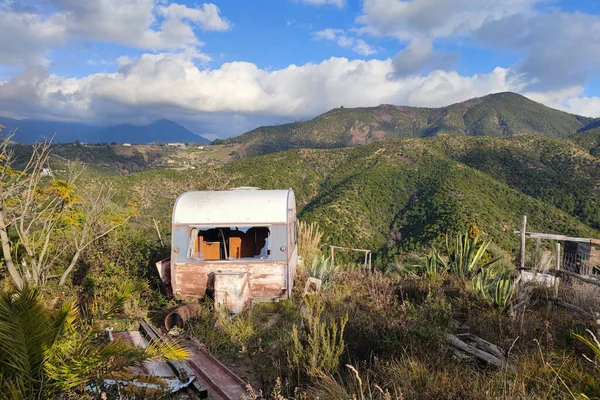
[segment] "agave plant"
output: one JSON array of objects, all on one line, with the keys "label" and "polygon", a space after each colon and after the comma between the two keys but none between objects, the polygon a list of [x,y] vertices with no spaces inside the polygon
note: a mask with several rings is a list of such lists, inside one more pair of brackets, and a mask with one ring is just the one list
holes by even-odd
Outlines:
[{"label": "agave plant", "polygon": [[448,270],[448,265],[445,260],[443,260],[435,248],[430,251],[429,255],[422,258],[418,263],[412,264],[407,265],[405,269],[408,273],[415,275],[424,275],[430,277],[438,276],[444,273]]},{"label": "agave plant", "polygon": [[482,269],[496,262],[497,258],[481,266],[480,263],[491,241],[485,241],[478,246],[479,237],[477,236],[470,240],[467,233],[463,234],[459,232],[455,239],[452,248],[448,237],[446,237],[446,246],[448,257],[448,268],[456,275],[465,278],[474,276]]},{"label": "agave plant", "polygon": [[500,275],[496,276],[490,272],[488,268],[483,268],[473,279],[473,284],[476,290],[480,292],[491,305],[497,306],[504,308],[510,304],[514,296],[516,287],[514,279],[511,277]]},{"label": "agave plant", "polygon": [[80,318],[79,311],[74,303],[70,302],[57,309],[46,309],[39,290],[25,286],[19,290],[0,292],[0,398],[8,399],[52,398],[71,393],[76,389],[80,389],[111,372],[124,369],[129,366],[151,358],[185,359],[189,356],[186,350],[171,342],[154,343],[146,349],[139,349],[120,341],[106,342],[100,339],[102,332]]},{"label": "agave plant", "polygon": [[316,256],[313,259],[311,267],[308,272],[309,276],[321,280],[323,286],[328,286],[333,280],[335,272],[338,267],[330,264],[330,257],[326,257],[322,255],[320,257]]}]

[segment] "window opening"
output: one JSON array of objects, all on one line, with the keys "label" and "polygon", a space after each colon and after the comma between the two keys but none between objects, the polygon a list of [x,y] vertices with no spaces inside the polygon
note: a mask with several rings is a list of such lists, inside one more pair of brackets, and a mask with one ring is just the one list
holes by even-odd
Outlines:
[{"label": "window opening", "polygon": [[189,259],[206,260],[222,260],[255,259],[265,260],[270,258],[271,250],[270,229],[266,226],[243,226],[241,227],[234,226],[230,227],[195,227],[190,230],[190,236],[187,256]]}]

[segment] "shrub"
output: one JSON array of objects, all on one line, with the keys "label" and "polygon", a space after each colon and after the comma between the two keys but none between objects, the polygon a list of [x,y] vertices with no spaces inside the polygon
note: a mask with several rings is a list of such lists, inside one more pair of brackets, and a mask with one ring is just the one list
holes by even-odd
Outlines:
[{"label": "shrub", "polygon": [[188,357],[188,351],[172,342],[154,342],[145,349],[140,349],[119,340],[113,341],[103,340],[102,330],[95,327],[93,322],[80,318],[79,311],[73,302],[63,304],[60,308],[50,309],[46,308],[40,292],[25,285],[21,290],[0,292],[0,397],[8,399],[53,398],[82,390],[112,372],[121,371],[132,365],[151,358],[166,358],[180,360]]},{"label": "shrub", "polygon": [[303,332],[294,323],[291,334],[293,344],[288,353],[288,360],[290,367],[298,372],[313,377],[326,373],[330,373],[337,370],[344,347],[343,333],[348,319],[347,314],[338,322],[331,319],[327,322],[322,321],[322,315],[326,304],[316,296],[309,296],[305,298],[306,322]]}]

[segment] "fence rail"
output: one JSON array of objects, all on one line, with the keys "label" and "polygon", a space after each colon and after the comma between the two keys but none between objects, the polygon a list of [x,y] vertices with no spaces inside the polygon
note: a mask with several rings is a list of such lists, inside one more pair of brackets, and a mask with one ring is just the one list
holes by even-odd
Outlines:
[{"label": "fence rail", "polygon": [[[587,311],[582,308],[559,299],[559,288],[561,284],[562,278],[573,278],[584,283],[600,287],[600,276],[586,275],[577,272],[581,272],[581,268],[571,268],[574,266],[580,267],[586,260],[582,259],[561,259],[561,242],[570,242],[589,243],[593,246],[598,246],[600,242],[598,239],[571,237],[563,235],[541,233],[527,232],[527,217],[523,215],[520,230],[514,232],[520,236],[520,255],[519,278],[517,286],[518,300],[517,304],[523,304],[523,290],[522,286],[526,261],[526,239],[536,239],[535,265],[539,262],[540,240],[551,240],[556,241],[554,259],[555,268],[544,272],[546,274],[555,277],[552,286],[552,298],[547,298],[549,309],[558,306],[580,314],[587,319],[593,320],[600,336],[600,310],[591,309]],[[566,261],[568,265],[560,265]],[[591,271],[595,270],[593,264]]]}]

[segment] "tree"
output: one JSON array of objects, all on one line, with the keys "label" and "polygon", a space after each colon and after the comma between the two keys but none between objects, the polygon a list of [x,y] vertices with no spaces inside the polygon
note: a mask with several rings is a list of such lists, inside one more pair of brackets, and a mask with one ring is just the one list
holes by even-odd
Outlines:
[{"label": "tree", "polygon": [[67,215],[65,234],[66,245],[71,245],[74,250],[71,255],[69,265],[62,274],[58,286],[63,286],[80,258],[83,251],[92,244],[127,222],[135,212],[133,206],[125,210],[113,210],[113,200],[116,193],[115,189],[102,183],[96,182],[88,185],[87,189],[83,192],[79,206],[74,207],[73,211]]},{"label": "tree", "polygon": [[4,262],[15,285],[22,289],[26,281],[34,286],[45,285],[49,276],[49,272],[65,263],[69,266],[62,274],[60,285],[64,284],[68,275],[73,269],[85,248],[127,221],[128,217],[117,214],[108,218],[108,214],[115,192],[105,186],[87,188],[80,197],[77,193],[77,183],[87,167],[79,162],[72,162],[67,165],[67,171],[64,179],[57,179],[44,173],[44,169],[48,166],[50,151],[50,142],[44,142],[34,145],[29,160],[21,170],[14,169],[15,156],[9,145],[12,136],[9,134],[0,140],[0,240]]},{"label": "tree", "polygon": [[[45,187],[41,186],[43,168],[47,164],[50,144],[45,142],[34,145],[32,154],[28,162],[22,170],[17,170],[12,167],[15,160],[14,152],[9,148],[11,135],[6,135],[0,143],[0,238],[4,260],[10,275],[17,287],[22,288],[25,280],[31,280],[36,286],[44,276],[44,266],[49,264],[51,235],[65,206],[73,199],[73,180],[77,177],[71,176],[66,180],[55,180]],[[25,253],[20,268],[16,265],[13,253],[19,258],[18,248]],[[11,241],[9,233],[11,227],[17,236],[17,244]]]}]

